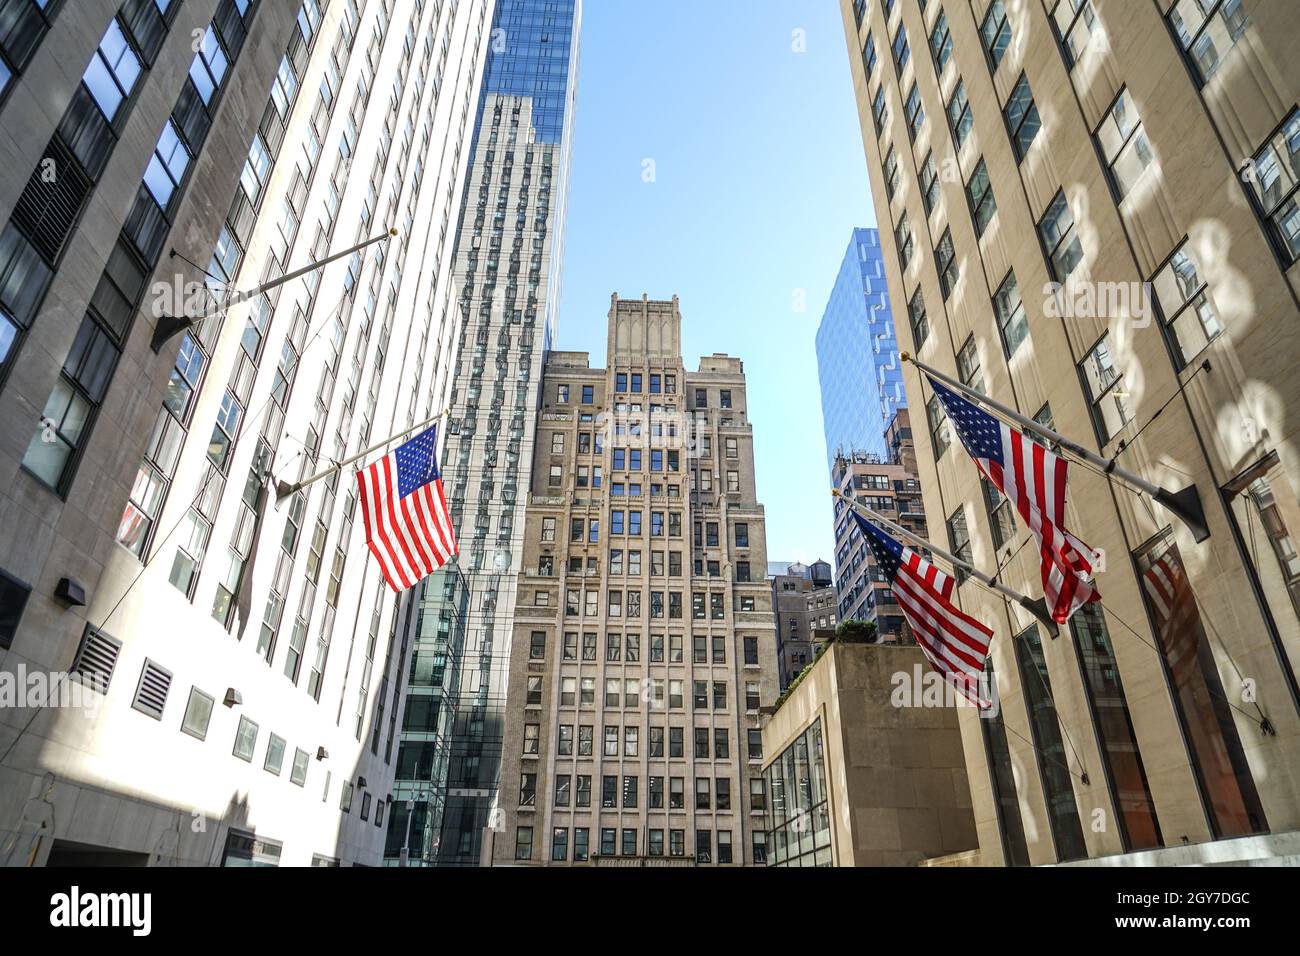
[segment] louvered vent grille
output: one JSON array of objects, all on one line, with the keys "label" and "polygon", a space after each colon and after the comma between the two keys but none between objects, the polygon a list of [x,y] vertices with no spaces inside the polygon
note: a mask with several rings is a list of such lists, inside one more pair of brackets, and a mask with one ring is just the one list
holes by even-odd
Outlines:
[{"label": "louvered vent grille", "polygon": [[92,185],[71,150],[56,136],[51,139],[44,156],[29,180],[14,209],[13,222],[49,262],[56,262],[89,195]]},{"label": "louvered vent grille", "polygon": [[102,693],[106,693],[116,665],[121,646],[119,641],[88,625],[85,631],[70,672],[80,676],[84,685]]},{"label": "louvered vent grille", "polygon": [[151,660],[146,659],[132,706],[143,713],[156,719],[161,719],[166,702],[172,678],[172,674]]}]

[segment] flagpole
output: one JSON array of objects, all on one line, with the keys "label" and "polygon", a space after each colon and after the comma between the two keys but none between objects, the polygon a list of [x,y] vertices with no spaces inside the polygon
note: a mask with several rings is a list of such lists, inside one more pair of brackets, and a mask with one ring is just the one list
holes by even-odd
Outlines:
[{"label": "flagpole", "polygon": [[1053,636],[1058,633],[1058,627],[1042,598],[1031,599],[980,571],[969,563],[935,546],[917,534],[887,519],[836,489],[832,489],[832,495],[843,500],[865,517],[882,525],[896,534],[916,542],[936,555],[951,563],[955,567],[962,568],[976,580],[1018,604],[1046,626]]},{"label": "flagpole", "polygon": [[398,235],[396,228],[390,230],[320,260],[308,264],[294,271],[269,280],[250,291],[238,292],[206,308],[196,316],[161,316],[158,320],[151,342],[151,348],[154,353],[159,353],[163,344],[175,335],[214,315],[328,265],[338,260],[349,256],[373,244]]},{"label": "flagpole", "polygon": [[969,397],[1009,418],[1024,428],[1045,438],[1137,489],[1151,496],[1179,518],[1190,528],[1197,543],[1204,541],[1210,536],[1199,492],[1194,484],[1176,492],[1171,492],[1119,466],[1115,457],[1105,458],[1011,408],[971,388],[917,359],[906,352],[901,352],[900,358]]},{"label": "flagpole", "polygon": [[432,424],[448,414],[451,409],[448,408],[429,418],[406,428],[341,461],[334,464],[330,467],[292,484],[277,479],[276,486],[276,499],[278,503],[288,496],[322,479],[330,476],[351,464],[383,448],[393,441],[424,427]]}]

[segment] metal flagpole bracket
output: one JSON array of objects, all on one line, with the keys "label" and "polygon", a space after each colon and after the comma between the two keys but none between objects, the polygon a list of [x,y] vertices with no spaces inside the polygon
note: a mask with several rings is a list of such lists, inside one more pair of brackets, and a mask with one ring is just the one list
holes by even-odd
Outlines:
[{"label": "metal flagpole bracket", "polygon": [[276,481],[276,500],[277,506],[287,497],[318,481],[331,475],[379,450],[384,448],[392,442],[430,425],[450,414],[450,407],[435,415],[393,434],[341,461],[330,460],[331,466],[299,481],[291,483],[281,480]]},{"label": "metal flagpole bracket", "polygon": [[1170,492],[1162,488],[1154,495],[1155,499],[1184,522],[1191,531],[1196,542],[1200,543],[1208,539],[1210,535],[1201,498],[1195,484],[1188,486],[1177,492]]},{"label": "metal flagpole bracket", "polygon": [[156,355],[168,340],[210,317],[305,275],[318,270],[340,259],[350,256],[371,245],[398,236],[397,229],[390,229],[385,232],[325,258],[314,262],[262,284],[251,291],[232,293],[228,290],[224,290],[218,301],[204,309],[196,316],[163,316],[158,318],[151,341],[151,348]]},{"label": "metal flagpole bracket", "polygon": [[910,363],[923,372],[979,403],[1084,460],[1133,489],[1149,495],[1187,525],[1197,543],[1207,540],[1210,536],[1199,491],[1194,484],[1176,492],[1170,492],[1132,472],[1118,466],[1116,457],[1105,458],[1011,408],[973,389],[932,367],[917,360],[907,352],[900,352],[900,360]]}]

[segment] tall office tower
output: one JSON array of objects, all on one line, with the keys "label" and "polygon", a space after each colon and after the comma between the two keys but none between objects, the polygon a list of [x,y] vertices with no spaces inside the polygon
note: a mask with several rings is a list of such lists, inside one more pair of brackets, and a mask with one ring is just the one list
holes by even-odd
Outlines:
[{"label": "tall office tower", "polygon": [[816,336],[816,346],[829,474],[833,471],[837,453],[858,448],[884,457],[883,434],[896,409],[906,405],[878,231],[873,228],[856,228],[853,233]]},{"label": "tall office tower", "polygon": [[[408,627],[365,548],[353,466],[278,500],[277,482],[294,483],[432,414],[444,405],[455,316],[450,257],[488,28],[486,2],[414,0],[126,0],[80,0],[76,3],[5,2],[5,64],[16,69],[0,106],[3,141],[0,440],[0,667],[54,675],[74,706],[0,709],[0,849],[8,862],[296,865],[380,861]],[[394,227],[399,234],[180,330],[167,316],[195,315],[223,293],[251,289]],[[32,821],[53,816],[52,834]]]},{"label": "tall office tower", "polygon": [[771,593],[767,580],[763,507],[755,499],[753,445],[742,360],[717,353],[704,358],[694,373],[682,365],[679,302],[613,297],[609,314],[608,369],[592,369],[586,352],[554,352],[545,364],[540,439],[536,443],[513,628],[502,636],[511,650],[501,791],[502,826],[493,831],[493,859],[504,864],[749,864],[764,859],[759,706],[773,703],[777,690]]},{"label": "tall office tower", "polygon": [[[924,539],[928,537],[924,503],[917,475],[908,408],[901,408],[895,414],[884,437],[890,455],[884,458],[864,451],[852,451],[837,455],[833,474],[833,486],[889,520]],[[886,643],[911,642],[912,638],[895,595],[884,578],[844,498],[836,498],[833,506],[839,612],[842,620],[856,619],[876,623],[879,640]]]},{"label": "tall office tower", "polygon": [[[461,556],[431,580],[419,603],[416,661],[430,665],[411,674],[413,701],[405,718],[397,794],[399,817],[393,819],[386,857],[396,864],[405,854],[411,865],[478,865],[484,829],[492,825],[499,777],[510,638],[517,578],[522,568],[524,509],[541,392],[541,369],[557,327],[567,188],[575,103],[581,11],[580,0],[499,0],[476,119],[472,157],[455,260],[460,326],[444,471],[450,512],[459,536]],[[456,675],[443,671],[448,661],[459,666]],[[407,837],[407,804],[415,836]]]},{"label": "tall office tower", "polygon": [[810,566],[791,565],[785,573],[770,575],[776,627],[777,653],[780,688],[783,692],[814,657],[816,647],[832,636],[838,623],[838,599],[830,563],[818,560]]},{"label": "tall office tower", "polygon": [[[1300,107],[1300,5],[1262,0],[1136,3],[1091,0],[841,1],[900,348],[1156,484],[1172,491],[1196,485],[1210,534],[1206,539],[1117,474],[1075,464],[1070,472],[1066,526],[1106,557],[1097,583],[1103,600],[1080,611],[1056,634],[969,579],[957,591],[962,607],[994,628],[991,658],[999,683],[1001,716],[982,720],[963,708],[963,733],[983,862],[1022,864],[1141,854],[1131,862],[1229,860],[1296,852],[1300,819],[1300,585],[1293,541],[1300,524],[1297,418],[1300,352],[1289,332],[1300,317]],[[984,484],[913,366],[904,368],[909,401],[929,419],[916,440],[920,478],[936,541],[1031,597],[1043,594],[1037,550],[1009,503]]]}]

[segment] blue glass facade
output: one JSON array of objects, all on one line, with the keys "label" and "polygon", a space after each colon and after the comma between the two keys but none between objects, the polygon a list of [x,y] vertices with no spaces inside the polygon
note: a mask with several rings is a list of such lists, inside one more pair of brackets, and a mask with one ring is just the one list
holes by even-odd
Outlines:
[{"label": "blue glass facade", "polygon": [[858,227],[853,233],[816,336],[816,345],[829,476],[832,472],[837,449],[866,451],[888,461],[889,454],[884,441],[884,432],[895,411],[906,403],[878,230]]},{"label": "blue glass facade", "polygon": [[577,63],[578,0],[500,0],[494,20],[490,56],[485,68],[484,95],[499,94],[531,97],[533,124],[538,142],[556,144],[564,140],[565,127],[573,112],[565,108],[574,87],[570,80],[570,66]]}]

